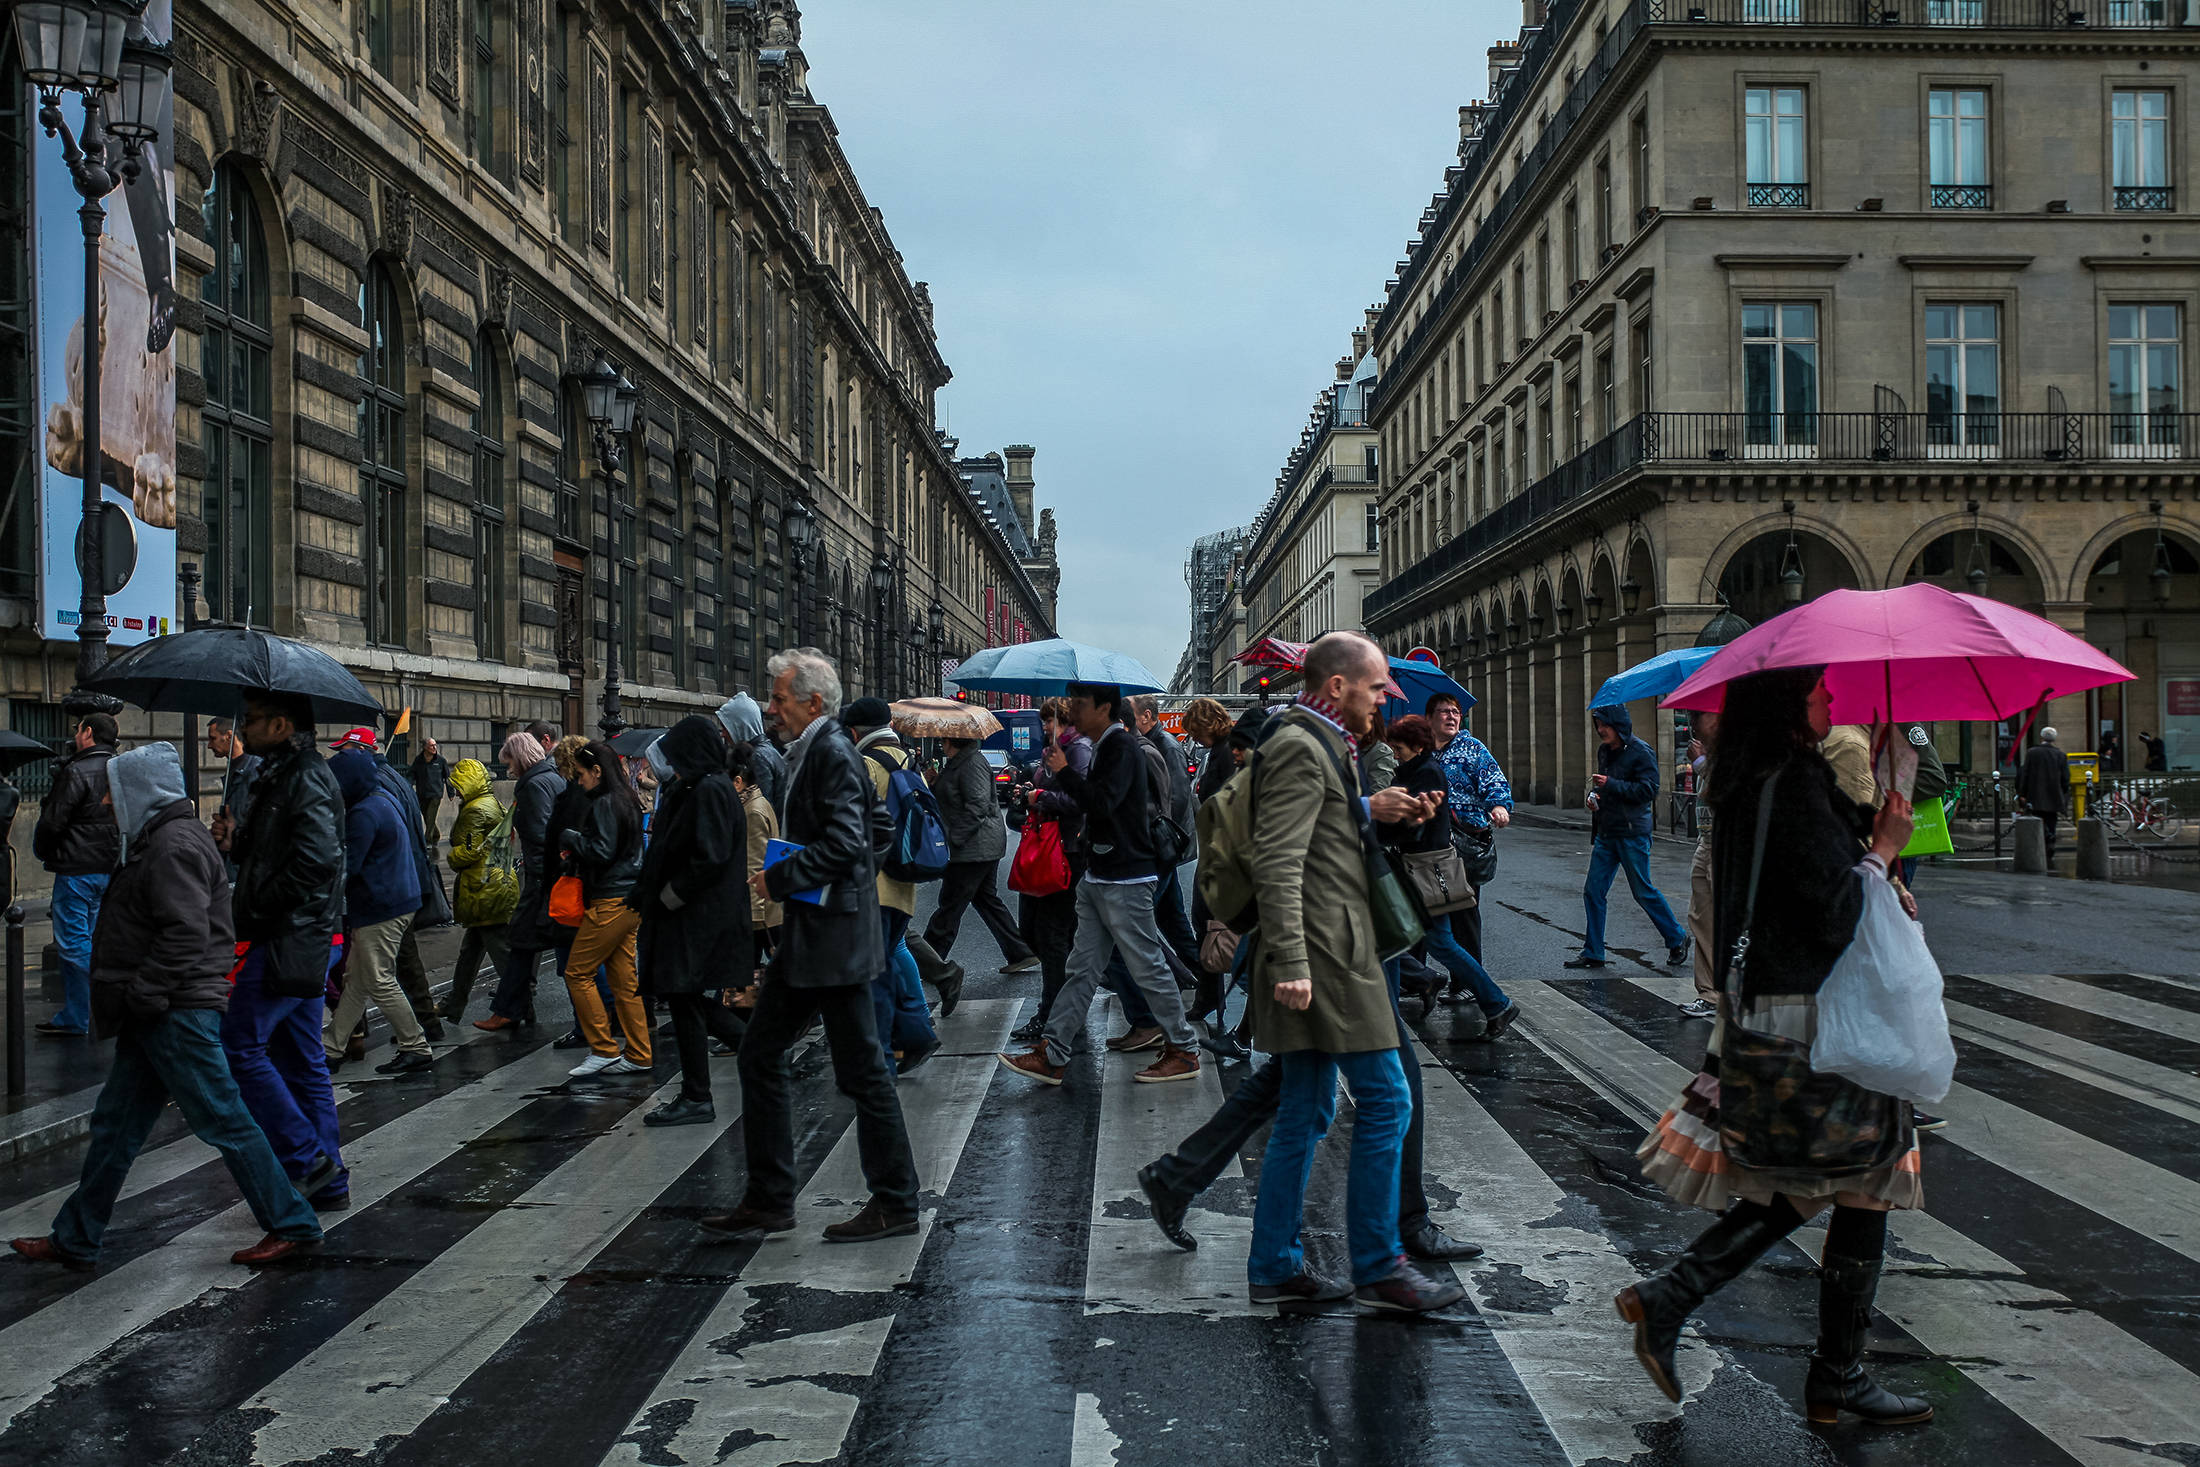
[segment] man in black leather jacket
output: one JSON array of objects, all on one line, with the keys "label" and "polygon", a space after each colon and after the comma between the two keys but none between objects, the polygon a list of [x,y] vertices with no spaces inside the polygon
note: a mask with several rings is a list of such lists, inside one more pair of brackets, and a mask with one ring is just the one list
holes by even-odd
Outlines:
[{"label": "man in black leather jacket", "polygon": [[244,952],[222,1028],[224,1047],[247,1108],[308,1200],[324,1210],[349,1205],[348,1175],[341,1161],[334,1099],[321,1039],[325,987],[335,936],[342,924],[345,869],[342,795],[316,743],[309,704],[275,695],[249,695],[240,728],[247,750],[263,759],[241,827],[224,812],[216,817],[214,833],[237,867],[233,898],[236,939]]},{"label": "man in black leather jacket", "polygon": [[74,735],[74,750],[56,771],[33,833],[33,853],[55,877],[49,906],[55,942],[60,951],[65,993],[64,1007],[35,1029],[41,1037],[81,1036],[90,1030],[90,950],[101,903],[118,856],[119,840],[113,813],[103,802],[107,794],[107,765],[117,745],[117,725],[111,716],[96,711],[81,718]]}]

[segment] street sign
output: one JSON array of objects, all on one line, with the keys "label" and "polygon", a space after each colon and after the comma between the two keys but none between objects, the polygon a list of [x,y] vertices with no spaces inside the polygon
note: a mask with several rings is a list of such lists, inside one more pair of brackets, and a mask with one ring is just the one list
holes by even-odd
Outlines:
[{"label": "street sign", "polygon": [[1432,649],[1425,646],[1416,646],[1405,654],[1403,660],[1418,661],[1434,666],[1441,666],[1439,655]]},{"label": "street sign", "polygon": [[[102,501],[97,523],[101,537],[102,580],[101,593],[105,596],[115,596],[128,585],[135,570],[138,557],[138,542],[130,511],[115,501]],[[79,525],[74,551],[77,570],[81,579],[85,562],[86,531],[92,522],[83,520]]]}]

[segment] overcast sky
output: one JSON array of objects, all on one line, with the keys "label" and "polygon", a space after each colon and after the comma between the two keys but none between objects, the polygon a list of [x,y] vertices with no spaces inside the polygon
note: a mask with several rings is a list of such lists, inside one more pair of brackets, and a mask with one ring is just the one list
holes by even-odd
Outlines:
[{"label": "overcast sky", "polygon": [[940,397],[940,416],[970,456],[1017,442],[1035,444],[1038,505],[1054,508],[1061,530],[1061,633],[1136,655],[1166,683],[1185,645],[1190,614],[1181,567],[1192,539],[1257,515],[1308,412],[1456,152],[1458,106],[1486,93],[1486,46],[1518,29],[1517,5],[1366,0],[1084,4],[1061,0],[812,0],[802,17],[813,94],[829,108],[869,202],[880,208],[912,278],[931,282],[941,346],[955,379]]}]

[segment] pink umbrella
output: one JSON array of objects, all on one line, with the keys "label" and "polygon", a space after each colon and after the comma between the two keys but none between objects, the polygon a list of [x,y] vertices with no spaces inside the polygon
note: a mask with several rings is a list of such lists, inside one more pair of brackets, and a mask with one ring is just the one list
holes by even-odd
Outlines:
[{"label": "pink umbrella", "polygon": [[1771,669],[1824,664],[1834,720],[1845,725],[1893,721],[1998,720],[2052,699],[2131,679],[2134,675],[2110,657],[2042,618],[2003,603],[1919,583],[1883,591],[1834,591],[1767,621],[1724,646],[1664,701],[1665,708],[1717,711],[1729,680]]}]

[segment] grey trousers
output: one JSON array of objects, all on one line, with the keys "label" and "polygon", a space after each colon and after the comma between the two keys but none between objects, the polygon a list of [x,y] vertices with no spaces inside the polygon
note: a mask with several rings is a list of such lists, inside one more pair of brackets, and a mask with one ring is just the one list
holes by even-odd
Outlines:
[{"label": "grey trousers", "polygon": [[1196,1042],[1157,925],[1154,904],[1158,883],[1097,884],[1086,878],[1076,886],[1077,928],[1064,987],[1053,1004],[1044,1038],[1050,1063],[1067,1065],[1112,952],[1119,951],[1137,988],[1146,999],[1169,1044],[1189,1050]]}]

